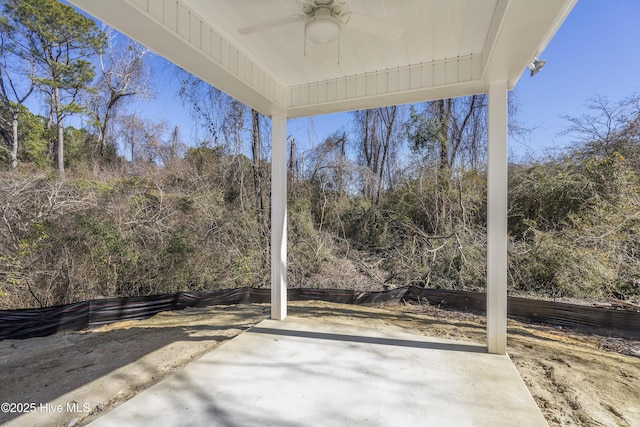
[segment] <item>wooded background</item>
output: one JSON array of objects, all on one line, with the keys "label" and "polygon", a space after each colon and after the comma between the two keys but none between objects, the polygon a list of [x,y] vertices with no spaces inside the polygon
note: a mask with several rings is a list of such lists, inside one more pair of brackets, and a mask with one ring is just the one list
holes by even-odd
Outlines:
[{"label": "wooded background", "polygon": [[[157,95],[148,50],[54,0],[3,0],[0,27],[0,309],[39,307],[99,298],[249,286],[269,286],[270,120],[176,67],[173,76],[179,83],[179,94],[206,136],[197,141],[184,141],[179,128],[168,121],[148,118],[137,111],[141,101]],[[375,290],[407,285],[445,289],[484,290],[486,286],[486,95],[353,112],[350,132],[340,129],[317,145],[289,138],[289,285],[293,287]],[[567,118],[567,130],[576,142],[562,153],[509,164],[509,292],[513,295],[630,299],[640,295],[640,197],[638,175],[640,168],[640,95],[632,94],[619,101],[601,95],[589,100],[589,114]],[[524,137],[528,130],[517,122],[517,99],[510,98],[510,138]],[[48,115],[34,114],[27,106],[36,105]]]}]

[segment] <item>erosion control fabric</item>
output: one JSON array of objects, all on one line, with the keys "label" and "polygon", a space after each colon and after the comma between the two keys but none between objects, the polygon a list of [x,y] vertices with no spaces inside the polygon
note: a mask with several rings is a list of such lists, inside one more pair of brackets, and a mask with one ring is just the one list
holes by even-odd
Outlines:
[{"label": "erosion control fabric", "polygon": [[[60,332],[81,330],[118,321],[144,319],[163,311],[180,310],[189,307],[200,307],[248,303],[268,303],[270,299],[270,289],[245,288],[190,293],[182,292],[159,295],[100,299],[47,308],[0,311],[0,339],[21,339],[46,336]],[[514,319],[582,329],[625,338],[640,339],[640,311],[619,310],[510,297],[508,301],[508,316]],[[474,292],[418,288],[411,286],[380,292],[366,292],[326,289],[289,289],[288,296],[289,301],[316,300],[347,304],[371,304],[396,301],[406,301],[427,303],[441,307],[484,312],[486,307],[486,294]]]}]

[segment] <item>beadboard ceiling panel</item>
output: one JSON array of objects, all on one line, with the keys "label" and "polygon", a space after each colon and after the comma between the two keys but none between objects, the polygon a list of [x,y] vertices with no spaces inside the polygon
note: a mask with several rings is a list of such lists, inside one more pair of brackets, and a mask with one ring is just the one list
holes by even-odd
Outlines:
[{"label": "beadboard ceiling panel", "polygon": [[404,30],[398,39],[389,39],[376,32],[364,32],[344,23],[339,39],[326,45],[316,45],[305,38],[305,25],[303,20],[270,28],[250,34],[241,34],[238,29],[265,21],[300,14],[305,3],[312,0],[70,0],[76,5],[217,87],[267,115],[273,112],[283,112],[292,117],[404,103],[484,92],[491,81],[507,81],[510,88],[514,86],[533,57],[540,54],[578,0],[337,0],[344,10],[401,26]]}]

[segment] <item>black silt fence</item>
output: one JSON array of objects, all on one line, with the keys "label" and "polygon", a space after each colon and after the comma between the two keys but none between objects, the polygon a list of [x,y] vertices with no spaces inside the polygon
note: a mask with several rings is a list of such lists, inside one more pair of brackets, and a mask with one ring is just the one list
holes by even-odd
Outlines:
[{"label": "black silt fence", "polygon": [[[246,288],[187,293],[183,292],[150,296],[98,299],[66,305],[35,309],[0,311],[0,339],[21,339],[46,336],[65,331],[76,331],[119,321],[145,319],[163,311],[180,310],[189,307],[254,303],[269,303],[271,289]],[[564,326],[631,339],[640,339],[640,311],[618,310],[519,298],[508,297],[508,316],[513,319]],[[474,292],[404,287],[381,292],[364,292],[344,290],[299,288],[288,290],[288,301],[316,300],[346,304],[373,304],[385,302],[409,301],[426,303],[445,308],[469,310],[484,313],[486,309],[486,294]]]}]

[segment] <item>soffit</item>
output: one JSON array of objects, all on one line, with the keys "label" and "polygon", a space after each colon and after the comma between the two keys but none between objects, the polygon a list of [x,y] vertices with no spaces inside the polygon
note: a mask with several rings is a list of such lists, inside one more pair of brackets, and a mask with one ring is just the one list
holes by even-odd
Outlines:
[{"label": "soffit", "polygon": [[304,40],[304,22],[295,22],[247,35],[240,34],[237,30],[248,25],[301,12],[301,0],[70,0],[74,4],[175,63],[266,115],[281,112],[294,117],[406,103],[485,92],[490,81],[507,81],[510,88],[514,86],[533,57],[541,53],[578,0],[344,0],[344,9],[403,26],[404,32],[396,41],[344,25],[339,40],[323,48]]}]

